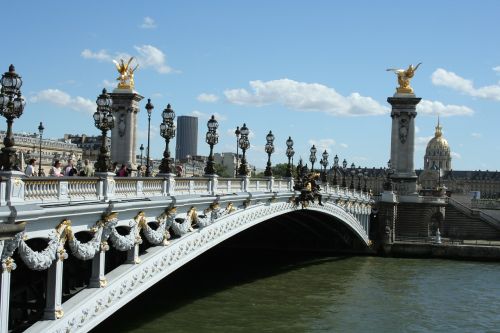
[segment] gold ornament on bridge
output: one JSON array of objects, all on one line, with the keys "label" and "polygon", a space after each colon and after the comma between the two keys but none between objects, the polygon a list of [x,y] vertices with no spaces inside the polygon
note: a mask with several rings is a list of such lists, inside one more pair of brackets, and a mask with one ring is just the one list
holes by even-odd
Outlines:
[{"label": "gold ornament on bridge", "polygon": [[391,71],[395,73],[397,75],[399,87],[396,88],[396,92],[399,93],[406,93],[413,94],[414,92],[411,86],[410,85],[410,81],[413,77],[417,69],[421,64],[422,63],[418,63],[414,68],[414,66],[410,64],[408,68],[406,70],[404,69],[389,68],[387,71]]},{"label": "gold ornament on bridge", "polygon": [[118,86],[119,89],[134,89],[134,71],[138,68],[138,64],[132,68],[131,63],[134,59],[134,57],[131,57],[126,64],[123,59],[120,59],[120,62],[113,60],[120,75],[116,80],[119,81]]}]

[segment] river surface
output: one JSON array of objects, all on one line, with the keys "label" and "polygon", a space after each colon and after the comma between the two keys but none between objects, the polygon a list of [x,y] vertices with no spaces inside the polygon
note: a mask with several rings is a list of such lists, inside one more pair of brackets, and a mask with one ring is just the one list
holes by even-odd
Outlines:
[{"label": "river surface", "polygon": [[374,257],[300,256],[262,251],[216,249],[169,276],[97,327],[93,332],[232,332],[487,332],[500,332],[500,263],[456,261],[431,259],[407,259]]}]

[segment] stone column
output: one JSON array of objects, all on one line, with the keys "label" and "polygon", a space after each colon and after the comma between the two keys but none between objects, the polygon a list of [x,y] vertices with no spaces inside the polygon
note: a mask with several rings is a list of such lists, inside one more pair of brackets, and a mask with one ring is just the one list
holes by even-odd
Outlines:
[{"label": "stone column", "polygon": [[396,93],[393,97],[389,97],[387,100],[392,106],[391,116],[392,120],[391,145],[391,167],[395,172],[392,177],[399,195],[416,194],[416,186],[417,178],[414,167],[415,118],[417,114],[416,109],[416,105],[420,102],[421,98],[417,98],[413,93]]},{"label": "stone column", "polygon": [[59,248],[57,252],[57,257],[49,268],[48,271],[47,282],[46,305],[44,313],[44,319],[54,320],[62,318],[64,314],[62,306],[62,289],[63,267],[63,260],[67,258],[67,255],[64,248],[64,244],[60,244]]},{"label": "stone column", "polygon": [[92,260],[92,268],[91,277],[89,283],[89,288],[103,288],[107,286],[107,280],[105,276],[105,257],[106,251],[110,249],[107,241],[102,241],[100,245],[100,250],[98,254],[96,254]]},{"label": "stone column", "polygon": [[[1,261],[2,267],[0,281],[1,288],[0,291],[0,332],[8,332],[9,311],[10,301],[11,275],[11,271],[15,269],[16,265],[13,259],[8,257]],[[3,239],[2,241],[1,240],[3,246]]]},{"label": "stone column", "polygon": [[115,125],[111,132],[111,160],[120,164],[129,164],[133,170],[137,170],[136,159],[136,132],[137,123],[136,118],[139,111],[139,102],[144,98],[132,89],[114,89],[111,95],[113,102],[113,111],[115,118]]}]

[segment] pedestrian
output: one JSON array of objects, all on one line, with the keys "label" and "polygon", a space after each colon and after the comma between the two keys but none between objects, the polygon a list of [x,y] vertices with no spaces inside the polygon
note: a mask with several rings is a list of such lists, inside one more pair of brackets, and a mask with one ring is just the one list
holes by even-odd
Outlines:
[{"label": "pedestrian", "polygon": [[93,177],[94,175],[94,169],[90,163],[88,159],[87,159],[85,160],[84,161],[84,166],[81,171],[80,174],[80,176]]},{"label": "pedestrian", "polygon": [[61,169],[61,163],[59,160],[55,160],[54,163],[54,164],[51,168],[48,175],[56,177],[60,177],[64,176],[64,175]]},{"label": "pedestrian", "polygon": [[36,176],[35,167],[36,161],[37,160],[33,158],[29,160],[28,164],[25,169],[25,174],[27,177],[31,177]]},{"label": "pedestrian", "polygon": [[72,159],[68,159],[68,162],[65,168],[64,169],[64,176],[72,176],[77,175],[77,171],[75,167],[74,166],[73,161]]},{"label": "pedestrian", "polygon": [[122,165],[117,174],[118,177],[126,177],[128,176],[128,172],[127,168],[125,164],[122,164]]}]

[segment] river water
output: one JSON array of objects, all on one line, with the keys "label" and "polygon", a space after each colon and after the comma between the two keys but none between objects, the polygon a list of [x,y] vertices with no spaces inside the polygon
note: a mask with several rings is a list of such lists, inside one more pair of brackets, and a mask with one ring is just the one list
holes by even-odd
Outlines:
[{"label": "river water", "polygon": [[93,332],[253,332],[500,332],[500,263],[456,261],[431,259],[406,259],[354,256],[350,257],[334,256],[279,254],[269,251],[215,249],[163,280],[96,328]]}]

